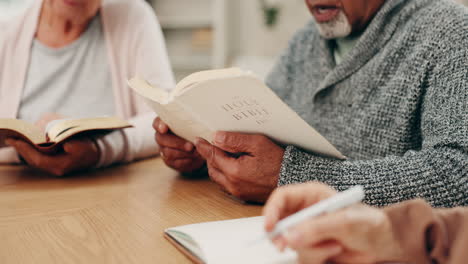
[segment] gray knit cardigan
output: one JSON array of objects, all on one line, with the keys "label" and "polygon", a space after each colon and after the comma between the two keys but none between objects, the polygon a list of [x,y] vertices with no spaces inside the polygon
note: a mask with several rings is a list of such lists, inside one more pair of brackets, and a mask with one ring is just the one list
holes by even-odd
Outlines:
[{"label": "gray knit cardigan", "polygon": [[424,198],[434,206],[450,207],[468,204],[468,14],[467,9],[448,0],[387,0],[368,26],[356,45],[339,65],[335,65],[332,51],[334,43],[320,37],[313,22],[309,24],[295,36],[287,50],[268,78],[267,84],[303,118],[329,140],[349,159],[345,161],[316,156],[292,146],[286,148],[280,175],[279,185],[316,181],[324,182],[341,191],[359,183],[365,187],[367,194],[366,200],[368,204],[381,206],[415,198]]}]

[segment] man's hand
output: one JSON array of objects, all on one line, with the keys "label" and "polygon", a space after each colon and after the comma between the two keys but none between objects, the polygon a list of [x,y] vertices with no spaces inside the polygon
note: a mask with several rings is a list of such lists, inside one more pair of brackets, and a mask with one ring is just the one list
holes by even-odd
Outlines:
[{"label": "man's hand", "polygon": [[198,153],[193,144],[179,137],[172,133],[167,125],[158,117],[153,121],[153,127],[156,131],[155,137],[156,141],[160,147],[160,154],[166,165],[180,172],[185,173],[193,172],[203,167],[205,161],[202,156]]},{"label": "man's hand", "polygon": [[269,195],[277,186],[281,166],[284,152],[284,149],[277,145],[265,136],[226,132],[216,132],[213,145],[202,139],[199,139],[196,145],[198,152],[206,159],[210,176],[212,180],[218,184],[227,192],[245,201],[260,202],[265,202]]},{"label": "man's hand", "polygon": [[[404,262],[402,250],[392,232],[390,220],[382,210],[360,204],[336,212],[323,215],[306,221],[291,229],[283,236],[278,237],[273,241],[280,250],[289,247],[297,251],[301,263],[326,263],[330,260],[334,263],[356,263]],[[310,183],[280,188],[272,195],[264,209],[266,231],[271,231],[280,220],[296,212],[331,196],[336,192],[325,185],[318,183]]]},{"label": "man's hand", "polygon": [[21,140],[11,139],[7,139],[6,143],[16,149],[19,154],[26,162],[30,166],[56,176],[62,176],[72,172],[83,170],[94,167],[98,163],[100,155],[99,150],[95,143],[89,139],[83,138],[81,139],[73,139],[69,140],[63,144],[63,153],[53,155],[49,155],[41,153],[28,143]]}]

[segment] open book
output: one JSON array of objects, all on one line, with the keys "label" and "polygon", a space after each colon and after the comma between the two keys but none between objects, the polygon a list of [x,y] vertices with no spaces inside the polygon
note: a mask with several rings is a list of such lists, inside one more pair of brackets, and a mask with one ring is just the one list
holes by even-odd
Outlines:
[{"label": "open book", "polygon": [[114,130],[127,128],[132,126],[128,122],[114,117],[101,117],[97,118],[68,119],[53,121],[49,124],[46,132],[45,133],[38,127],[22,120],[12,119],[0,119],[0,147],[5,147],[5,138],[17,138],[25,140],[35,146],[39,151],[47,153],[55,151],[58,146],[64,141],[69,138],[76,135],[86,133],[102,133]]},{"label": "open book", "polygon": [[219,263],[228,264],[233,263],[278,264],[291,264],[296,263],[297,256],[295,252],[288,250],[280,253],[268,239],[263,240],[259,239],[265,234],[263,217],[252,217],[225,221],[211,222],[176,227],[165,230],[165,237],[179,250],[195,263]]},{"label": "open book", "polygon": [[206,71],[195,73],[182,80],[171,93],[157,87],[154,87],[144,80],[138,77],[129,80],[129,84],[137,93],[146,98],[150,105],[164,122],[168,125],[175,134],[193,143],[198,136],[211,142],[215,131],[224,131],[263,134],[283,145],[294,145],[314,153],[341,159],[346,158],[330,143],[290,108],[271,90],[260,80],[250,73],[236,68],[229,69]]}]

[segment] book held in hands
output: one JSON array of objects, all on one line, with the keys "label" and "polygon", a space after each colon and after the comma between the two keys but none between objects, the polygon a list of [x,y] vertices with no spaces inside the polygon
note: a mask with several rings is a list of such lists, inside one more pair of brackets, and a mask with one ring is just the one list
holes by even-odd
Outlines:
[{"label": "book held in hands", "polygon": [[190,75],[178,83],[175,89],[170,93],[158,87],[150,84],[137,76],[129,81],[129,85],[139,94],[145,98],[148,103],[165,123],[170,127],[173,133],[193,143],[198,136],[211,142],[215,131],[239,132],[254,134],[262,134],[282,145],[293,145],[320,155],[341,159],[347,158],[289,107],[269,88],[260,80],[252,74],[236,68],[218,70],[204,71]]},{"label": "book held in hands", "polygon": [[47,127],[46,132],[44,132],[38,127],[25,121],[14,119],[0,119],[0,147],[6,147],[5,143],[5,139],[9,138],[22,139],[34,146],[35,148],[44,153],[50,153],[56,151],[59,146],[66,140],[72,137],[81,135],[85,133],[88,134],[105,133],[115,130],[127,128],[132,126],[128,122],[115,117],[99,117],[97,118],[67,119],[52,121]]}]

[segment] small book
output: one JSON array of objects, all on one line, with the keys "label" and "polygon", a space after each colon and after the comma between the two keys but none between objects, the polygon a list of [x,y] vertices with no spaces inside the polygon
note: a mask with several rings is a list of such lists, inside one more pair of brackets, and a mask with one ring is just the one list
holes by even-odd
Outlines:
[{"label": "small book", "polygon": [[57,147],[68,138],[86,133],[106,133],[115,130],[127,128],[132,126],[128,122],[115,117],[99,117],[97,118],[69,119],[58,120],[50,122],[48,125],[45,133],[38,127],[22,120],[12,119],[0,119],[0,148],[5,146],[5,138],[16,138],[25,140],[34,146],[40,151],[46,153],[50,153],[56,151]]},{"label": "small book", "polygon": [[220,263],[227,264],[233,263],[277,264],[292,264],[297,263],[297,254],[293,251],[288,249],[283,252],[278,251],[271,241],[267,239],[259,239],[265,235],[263,217],[253,217],[222,221],[201,223],[171,228],[165,230],[165,238],[194,263],[199,263],[216,264]]},{"label": "small book", "polygon": [[211,142],[215,131],[239,132],[265,135],[282,145],[295,145],[307,151],[326,156],[341,159],[347,158],[289,107],[269,88],[258,78],[251,73],[235,68],[218,70],[204,71],[190,75],[178,83],[175,89],[169,93],[163,89],[153,86],[146,81],[138,77],[129,80],[129,85],[139,94],[145,98],[148,103],[158,115],[171,129],[177,135],[193,143],[198,136]]}]

